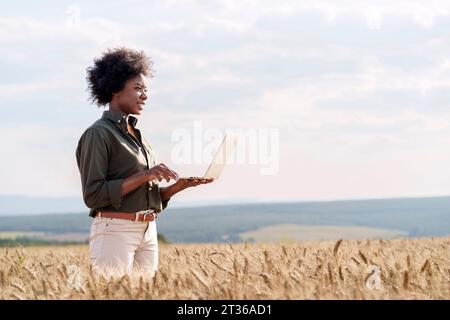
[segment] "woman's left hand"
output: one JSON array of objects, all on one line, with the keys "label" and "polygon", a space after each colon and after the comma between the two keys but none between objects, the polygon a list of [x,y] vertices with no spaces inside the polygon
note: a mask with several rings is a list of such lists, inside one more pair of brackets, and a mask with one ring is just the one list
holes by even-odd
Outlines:
[{"label": "woman's left hand", "polygon": [[180,188],[185,189],[185,188],[194,187],[202,184],[206,184],[210,183],[214,181],[214,178],[209,178],[211,179],[202,178],[192,177],[190,178],[182,178],[178,180],[175,184],[178,184]]}]

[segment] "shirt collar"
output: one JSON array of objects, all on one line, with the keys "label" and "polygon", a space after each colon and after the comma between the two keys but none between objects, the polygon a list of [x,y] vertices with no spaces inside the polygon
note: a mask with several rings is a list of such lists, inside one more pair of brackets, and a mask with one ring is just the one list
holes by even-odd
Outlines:
[{"label": "shirt collar", "polygon": [[122,126],[126,128],[127,118],[128,116],[128,122],[134,129],[136,125],[138,120],[137,118],[131,115],[128,115],[120,111],[116,111],[104,110],[103,113],[102,118],[110,119],[111,120],[120,126]]}]

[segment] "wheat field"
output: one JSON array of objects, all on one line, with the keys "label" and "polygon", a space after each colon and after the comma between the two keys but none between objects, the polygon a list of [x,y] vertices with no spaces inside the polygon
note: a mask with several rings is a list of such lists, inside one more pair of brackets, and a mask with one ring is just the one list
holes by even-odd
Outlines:
[{"label": "wheat field", "polygon": [[88,246],[5,248],[0,248],[0,299],[450,299],[450,237],[440,238],[430,238],[382,240],[348,240],[258,244],[254,243],[230,244],[160,244],[159,269],[154,277],[133,274],[115,278],[98,277],[89,269]]}]

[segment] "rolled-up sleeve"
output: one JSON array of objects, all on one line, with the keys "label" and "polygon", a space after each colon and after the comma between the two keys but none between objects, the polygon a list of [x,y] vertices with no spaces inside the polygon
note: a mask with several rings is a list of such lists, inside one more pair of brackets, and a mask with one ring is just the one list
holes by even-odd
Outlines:
[{"label": "rolled-up sleeve", "polygon": [[155,207],[154,209],[158,212],[160,212],[167,208],[168,203],[170,200],[170,198],[166,200],[162,201],[161,196],[161,189],[157,183],[154,183],[152,187],[152,196],[155,202],[156,209]]},{"label": "rolled-up sleeve", "polygon": [[99,129],[92,127],[86,130],[79,141],[76,153],[77,162],[81,177],[83,197],[85,204],[90,208],[100,208],[112,205],[116,210],[120,208],[122,200],[122,189],[123,179],[107,180],[108,166],[109,161],[108,152],[108,146],[107,141]]},{"label": "rolled-up sleeve", "polygon": [[[166,200],[162,201],[161,196],[161,189],[157,182],[153,182],[152,185],[152,196],[154,200],[156,203],[156,211],[159,212],[163,211],[167,207],[170,200],[170,198]],[[149,147],[149,150],[151,150],[152,162],[151,162],[154,167],[156,163],[160,163],[159,158],[157,154],[154,150]],[[144,142],[145,142],[147,146],[149,146],[148,142],[147,142],[144,137]]]}]

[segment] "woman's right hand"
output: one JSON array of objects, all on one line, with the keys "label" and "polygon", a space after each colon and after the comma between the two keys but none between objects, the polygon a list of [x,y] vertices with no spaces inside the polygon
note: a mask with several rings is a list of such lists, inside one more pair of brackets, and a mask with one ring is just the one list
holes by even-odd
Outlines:
[{"label": "woman's right hand", "polygon": [[174,171],[167,167],[164,163],[161,163],[145,171],[145,174],[149,181],[157,180],[161,182],[164,178],[168,183],[171,179],[178,179],[178,174]]}]

